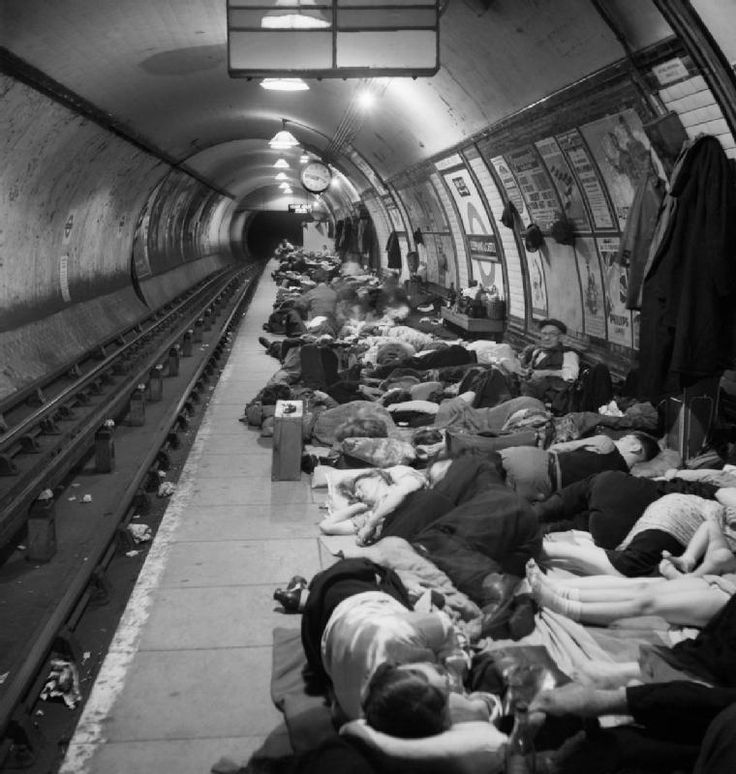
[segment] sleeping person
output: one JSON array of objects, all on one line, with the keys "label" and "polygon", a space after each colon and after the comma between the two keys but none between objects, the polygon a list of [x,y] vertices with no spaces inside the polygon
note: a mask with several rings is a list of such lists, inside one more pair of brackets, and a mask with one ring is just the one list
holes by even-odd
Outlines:
[{"label": "sleeping person", "polygon": [[456,721],[489,720],[493,702],[484,694],[464,695],[462,685],[469,661],[461,647],[461,640],[450,618],[442,611],[424,613],[413,610],[406,590],[396,573],[364,559],[344,559],[314,576],[303,596],[301,634],[308,665],[315,677],[328,687],[333,704],[333,717],[337,724],[362,717],[375,729],[394,736],[413,738],[438,735]]},{"label": "sleeping person", "polygon": [[[712,533],[712,529],[701,525],[712,522],[731,552],[736,546],[736,487],[721,487],[714,492],[715,499],[706,499],[693,494],[669,493],[650,503],[617,547],[612,550],[599,547],[586,535],[584,539],[571,542],[563,537],[545,540],[542,555],[545,564],[584,575],[643,576],[655,573],[662,557],[678,557],[686,550],[683,562],[675,561],[671,568],[675,572],[694,566],[694,559],[702,555],[701,545]],[[698,541],[690,551],[685,548],[697,537]],[[708,563],[712,562],[713,550],[708,555]]]}]

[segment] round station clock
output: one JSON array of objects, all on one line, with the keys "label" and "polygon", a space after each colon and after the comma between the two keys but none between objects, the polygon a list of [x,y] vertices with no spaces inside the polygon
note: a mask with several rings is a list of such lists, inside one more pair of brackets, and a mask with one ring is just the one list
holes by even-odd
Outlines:
[{"label": "round station clock", "polygon": [[328,166],[320,161],[313,161],[308,163],[301,169],[300,178],[303,187],[308,191],[316,194],[324,192],[328,187],[331,181],[332,175]]}]

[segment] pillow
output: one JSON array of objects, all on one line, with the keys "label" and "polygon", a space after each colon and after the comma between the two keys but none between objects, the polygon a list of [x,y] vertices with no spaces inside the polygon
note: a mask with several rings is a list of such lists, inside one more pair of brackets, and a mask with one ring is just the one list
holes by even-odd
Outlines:
[{"label": "pillow", "polygon": [[634,464],[631,469],[631,474],[638,477],[651,478],[662,476],[670,469],[682,467],[682,459],[676,450],[666,449],[660,452],[657,456],[648,461]]},{"label": "pillow", "polygon": [[503,770],[503,746],[508,739],[492,723],[477,721],[458,723],[440,734],[420,739],[405,739],[390,736],[372,729],[364,720],[355,720],[344,725],[339,733],[360,741],[377,760],[381,771],[414,772],[425,774],[492,774]]}]

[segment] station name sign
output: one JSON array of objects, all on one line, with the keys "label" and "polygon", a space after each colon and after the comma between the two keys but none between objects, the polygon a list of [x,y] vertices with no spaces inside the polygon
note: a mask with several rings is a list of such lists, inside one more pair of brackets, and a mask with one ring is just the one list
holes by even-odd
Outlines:
[{"label": "station name sign", "polygon": [[308,204],[288,204],[288,211],[291,213],[304,214],[308,214],[312,212],[312,205]]}]

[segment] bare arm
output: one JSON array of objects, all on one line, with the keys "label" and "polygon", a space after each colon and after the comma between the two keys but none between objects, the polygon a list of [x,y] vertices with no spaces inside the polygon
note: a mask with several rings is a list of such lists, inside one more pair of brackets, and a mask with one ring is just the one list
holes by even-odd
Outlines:
[{"label": "bare arm", "polygon": [[599,453],[607,453],[612,451],[615,447],[614,442],[606,436],[601,435],[598,435],[587,438],[583,438],[566,442],[554,444],[549,447],[550,451],[564,452],[582,448],[586,448]]}]

